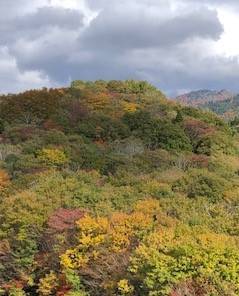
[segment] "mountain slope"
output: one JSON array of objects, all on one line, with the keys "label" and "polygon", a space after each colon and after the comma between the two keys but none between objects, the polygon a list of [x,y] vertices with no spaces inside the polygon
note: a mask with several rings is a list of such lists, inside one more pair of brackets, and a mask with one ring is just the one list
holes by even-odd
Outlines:
[{"label": "mountain slope", "polygon": [[239,95],[237,95],[232,98],[221,101],[211,101],[203,105],[202,106],[202,107],[210,110],[224,117],[225,118],[233,118],[239,115]]},{"label": "mountain slope", "polygon": [[51,295],[64,296],[102,296],[113,295],[124,296],[239,295],[239,229],[238,225],[239,185],[239,144],[237,132],[216,114],[168,100],[160,90],[144,81],[74,81],[70,87],[62,89],[31,90],[15,95],[0,96],[0,295],[47,296]]},{"label": "mountain slope", "polygon": [[197,107],[217,113],[220,116],[227,120],[232,120],[239,116],[239,95],[236,95],[229,91],[225,90],[218,91],[204,90],[200,90],[196,91],[176,97],[175,101],[176,100],[185,105]]},{"label": "mountain slope", "polygon": [[181,95],[177,97],[175,99],[181,103],[193,106],[202,106],[210,102],[219,102],[232,99],[235,95],[235,94],[229,91],[225,90],[216,91],[210,90],[200,90],[196,91],[193,91],[186,94]]}]

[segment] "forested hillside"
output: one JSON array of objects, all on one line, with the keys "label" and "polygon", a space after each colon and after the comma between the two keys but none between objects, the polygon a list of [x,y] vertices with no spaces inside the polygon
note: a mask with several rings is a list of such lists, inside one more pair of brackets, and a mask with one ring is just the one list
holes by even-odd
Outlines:
[{"label": "forested hillside", "polygon": [[234,119],[239,117],[239,95],[237,95],[233,97],[234,98],[224,100],[219,102],[215,102],[213,101],[206,103],[208,104],[203,105],[203,109],[204,108],[208,109],[218,114],[227,120],[234,120]]},{"label": "forested hillside", "polygon": [[211,102],[217,103],[223,101],[232,99],[235,95],[235,94],[229,91],[225,90],[216,91],[210,90],[197,90],[199,91],[194,91],[184,94],[181,95],[175,98],[181,103],[193,106],[203,106]]},{"label": "forested hillside", "polygon": [[239,295],[239,145],[237,130],[212,113],[170,101],[155,87],[143,81],[100,81],[92,82],[74,81],[70,88],[33,90],[15,95],[0,96],[0,288],[0,295],[21,296],[27,295],[88,296],[120,295],[129,296],[234,296]]},{"label": "forested hillside", "polygon": [[228,121],[232,121],[236,119],[238,122],[239,114],[239,96],[229,91],[225,90],[218,91],[204,90],[198,90],[200,91],[195,91],[176,97],[176,101],[189,106],[199,107],[203,109],[212,111],[216,113],[223,118]]}]

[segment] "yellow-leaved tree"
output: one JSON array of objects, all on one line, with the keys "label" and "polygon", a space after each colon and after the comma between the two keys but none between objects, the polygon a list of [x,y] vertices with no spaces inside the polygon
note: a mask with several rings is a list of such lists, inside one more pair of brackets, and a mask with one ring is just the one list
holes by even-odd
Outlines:
[{"label": "yellow-leaved tree", "polygon": [[38,154],[38,159],[43,163],[48,166],[57,167],[61,167],[67,164],[68,163],[68,159],[64,151],[61,150],[56,148],[43,148]]}]

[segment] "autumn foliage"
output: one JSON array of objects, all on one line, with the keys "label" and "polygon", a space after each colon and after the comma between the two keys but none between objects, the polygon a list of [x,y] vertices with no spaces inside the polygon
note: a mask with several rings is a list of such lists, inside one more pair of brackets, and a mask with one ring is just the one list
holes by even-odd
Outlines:
[{"label": "autumn foliage", "polygon": [[144,81],[80,81],[76,80],[69,88],[32,90],[17,94],[4,95],[0,97],[0,294],[5,296],[64,296],[230,296],[239,295],[239,238],[238,214],[239,196],[239,139],[237,130],[213,113],[178,104],[167,99],[159,89]]}]

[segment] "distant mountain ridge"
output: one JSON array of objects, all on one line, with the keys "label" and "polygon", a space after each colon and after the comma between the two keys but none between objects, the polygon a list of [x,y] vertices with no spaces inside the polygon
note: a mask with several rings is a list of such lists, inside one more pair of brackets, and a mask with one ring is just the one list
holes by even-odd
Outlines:
[{"label": "distant mountain ridge", "polygon": [[196,91],[193,91],[179,96],[175,98],[175,100],[185,105],[196,107],[199,107],[205,109],[210,110],[216,113],[222,117],[227,120],[231,120],[235,118],[235,117],[239,117],[239,95],[227,90],[222,90],[218,91],[214,90],[200,90]]},{"label": "distant mountain ridge", "polygon": [[202,106],[209,103],[210,102],[219,102],[232,99],[236,94],[230,91],[224,89],[219,91],[213,90],[205,90],[207,89],[203,90],[193,91],[176,97],[176,100],[184,104],[194,106]]}]

